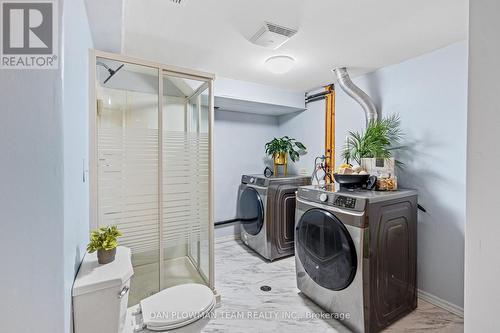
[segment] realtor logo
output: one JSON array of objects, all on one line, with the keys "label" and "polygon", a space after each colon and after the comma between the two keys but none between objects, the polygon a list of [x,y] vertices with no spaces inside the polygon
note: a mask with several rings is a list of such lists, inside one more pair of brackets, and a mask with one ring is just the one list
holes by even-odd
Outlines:
[{"label": "realtor logo", "polygon": [[55,10],[57,6],[57,2],[53,1],[7,1],[1,1],[1,41],[0,68],[23,69],[55,69],[58,67],[57,50],[57,15],[55,15]]}]

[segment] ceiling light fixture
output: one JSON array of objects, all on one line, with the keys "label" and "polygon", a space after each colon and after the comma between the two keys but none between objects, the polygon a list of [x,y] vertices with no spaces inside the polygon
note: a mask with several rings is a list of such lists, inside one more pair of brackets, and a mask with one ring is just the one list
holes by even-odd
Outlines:
[{"label": "ceiling light fixture", "polygon": [[269,58],[265,61],[265,64],[268,70],[273,73],[278,74],[282,74],[286,73],[291,70],[295,62],[295,59],[290,56],[283,55],[279,55],[277,56],[273,56]]}]

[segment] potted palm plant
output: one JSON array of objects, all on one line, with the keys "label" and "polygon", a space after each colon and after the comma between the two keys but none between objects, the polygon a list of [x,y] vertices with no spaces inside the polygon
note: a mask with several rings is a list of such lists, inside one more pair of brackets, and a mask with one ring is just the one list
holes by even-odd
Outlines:
[{"label": "potted palm plant", "polygon": [[343,157],[346,163],[356,162],[360,165],[363,158],[368,158],[387,159],[392,157],[392,151],[396,149],[403,148],[399,145],[403,135],[400,126],[400,116],[396,114],[391,116],[375,121],[369,123],[363,133],[350,131],[343,150]]},{"label": "potted palm plant", "polygon": [[272,156],[274,165],[274,174],[278,173],[277,172],[277,166],[281,165],[284,166],[284,171],[285,177],[287,172],[287,161],[288,155],[293,162],[297,162],[300,158],[300,154],[305,154],[307,148],[300,142],[293,138],[286,136],[279,138],[274,138],[269,142],[265,144],[265,150],[266,154]]},{"label": "potted palm plant", "polygon": [[87,246],[87,251],[90,253],[97,251],[98,263],[101,264],[106,264],[114,261],[116,253],[117,241],[118,237],[122,236],[122,234],[115,225],[104,227],[92,231],[90,237],[90,241]]},{"label": "potted palm plant", "polygon": [[[349,132],[343,152],[343,158],[347,164],[341,166],[339,169],[346,165],[350,168],[350,163],[357,162],[361,169],[376,177],[376,188],[379,190],[397,190],[397,179],[394,173],[394,169],[395,163],[401,166],[401,162],[395,161],[392,154],[395,149],[403,148],[400,144],[403,135],[400,129],[400,116],[396,114],[379,120],[370,122],[364,132]],[[351,180],[355,183],[355,178],[351,178]],[[341,176],[335,175],[336,179]]]}]

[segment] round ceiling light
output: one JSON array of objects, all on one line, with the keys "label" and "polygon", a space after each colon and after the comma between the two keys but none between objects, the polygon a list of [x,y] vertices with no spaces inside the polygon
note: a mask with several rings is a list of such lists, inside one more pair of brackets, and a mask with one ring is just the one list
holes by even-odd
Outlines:
[{"label": "round ceiling light", "polygon": [[295,62],[295,59],[289,56],[283,55],[277,55],[279,56],[275,56],[268,58],[265,62],[266,66],[269,71],[276,74],[282,74],[286,73],[291,70]]}]

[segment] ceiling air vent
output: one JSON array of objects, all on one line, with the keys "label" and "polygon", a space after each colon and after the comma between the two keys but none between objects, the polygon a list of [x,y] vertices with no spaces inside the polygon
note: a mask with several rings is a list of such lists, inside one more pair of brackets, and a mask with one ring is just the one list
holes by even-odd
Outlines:
[{"label": "ceiling air vent", "polygon": [[263,46],[268,48],[277,49],[281,46],[297,33],[297,30],[292,29],[275,24],[271,23],[265,22],[264,26],[261,27],[250,40],[253,43],[257,45]]},{"label": "ceiling air vent", "polygon": [[170,0],[171,3],[177,5],[184,5],[186,4],[187,0]]}]

